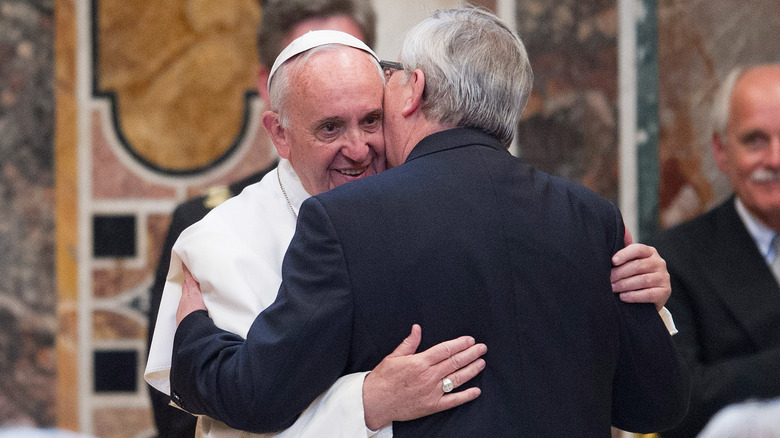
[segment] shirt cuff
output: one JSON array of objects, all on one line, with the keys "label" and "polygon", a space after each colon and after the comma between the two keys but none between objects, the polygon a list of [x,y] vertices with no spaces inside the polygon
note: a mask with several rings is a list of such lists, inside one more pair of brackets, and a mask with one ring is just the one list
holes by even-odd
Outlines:
[{"label": "shirt cuff", "polygon": [[[393,436],[392,424],[389,426],[387,426],[378,430],[373,430],[366,426],[365,429],[367,438],[392,438]],[[365,371],[364,378],[370,373]],[[361,404],[361,410],[363,411],[364,408]],[[362,386],[361,388],[361,396],[362,394]]]},{"label": "shirt cuff", "polygon": [[380,431],[371,431],[371,430],[367,428],[368,436],[370,438],[392,438],[393,436],[392,425],[379,430]]},{"label": "shirt cuff", "polygon": [[666,307],[662,307],[659,311],[659,315],[660,315],[670,335],[674,335],[678,333],[678,331],[673,320],[672,314],[670,312]]}]

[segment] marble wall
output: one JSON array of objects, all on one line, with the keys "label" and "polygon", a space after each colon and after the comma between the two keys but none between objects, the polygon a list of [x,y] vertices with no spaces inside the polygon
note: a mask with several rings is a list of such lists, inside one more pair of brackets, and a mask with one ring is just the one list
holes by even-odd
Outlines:
[{"label": "marble wall", "polygon": [[57,271],[59,278],[58,385],[58,426],[102,437],[146,437],[154,433],[147,386],[143,379],[146,357],[149,290],[174,206],[210,187],[236,180],[266,165],[272,159],[269,144],[259,125],[260,104],[254,91],[257,71],[255,34],[261,13],[257,0],[235,0],[218,4],[207,0],[134,1],[108,0],[57,0],[57,83],[58,113],[67,118],[57,125]]},{"label": "marble wall", "polygon": [[53,55],[54,17],[53,0],[0,0],[0,425],[54,426],[55,422],[55,389],[56,367],[55,340],[57,331],[54,250],[54,180],[53,157],[54,104]]},{"label": "marble wall", "polygon": [[727,180],[718,170],[711,153],[710,107],[713,95],[720,81],[737,65],[771,62],[780,62],[780,3],[776,0],[753,0],[742,2],[733,2],[726,0],[658,0],[659,35],[659,115],[661,123],[659,149],[661,180],[659,192],[660,218],[661,227],[671,226],[709,209],[731,193]]},{"label": "marble wall", "polygon": [[618,28],[616,0],[567,0],[552,2],[536,0],[516,2],[517,30],[526,45],[535,75],[533,93],[518,133],[520,155],[542,170],[580,182],[608,198],[616,200],[618,187],[617,148],[617,34]]},{"label": "marble wall", "polygon": [[[244,119],[245,89],[251,88],[251,64],[238,68],[235,60],[246,59],[249,48],[230,42],[223,31],[233,29],[244,42],[258,13],[248,2],[230,1],[233,12],[209,13],[209,0],[123,2],[118,0],[0,0],[0,425],[19,424],[79,428],[82,423],[99,436],[138,436],[151,426],[143,385],[137,381],[125,389],[108,382],[109,391],[95,391],[107,383],[83,370],[117,374],[108,365],[128,359],[136,366],[127,378],[139,377],[143,347],[143,297],[173,205],[207,186],[233,179],[256,166],[240,167],[241,159],[215,170],[202,168],[236,146],[237,138],[259,151],[255,162],[267,161],[268,144],[239,136]],[[617,0],[516,0],[516,27],[527,45],[536,76],[535,89],[517,137],[522,155],[540,168],[587,185],[610,199],[618,198],[617,127],[617,45]],[[779,60],[780,5],[774,0],[734,3],[727,0],[658,0],[660,155],[661,183],[658,191],[662,226],[675,224],[704,210],[730,193],[709,152],[707,121],[710,100],[716,84],[734,64]],[[105,219],[115,229],[125,228],[139,240],[130,257],[101,257],[78,230],[97,231]],[[180,131],[175,120],[158,117],[152,129],[139,118],[163,112],[166,100],[180,102],[177,111],[193,119],[198,130]],[[209,83],[207,74],[176,81],[171,74],[211,65],[231,83]],[[78,64],[79,41],[94,41],[100,39],[95,63]],[[87,102],[78,101],[77,66],[90,73]],[[130,44],[128,35],[144,35],[152,25],[160,26],[166,39],[142,38]],[[379,26],[396,36],[409,23],[389,24],[380,18]],[[205,117],[197,108],[220,105],[219,118]],[[125,8],[129,4],[142,5],[143,21]],[[84,37],[81,19],[95,25],[96,32]],[[93,162],[77,162],[80,149],[86,147]],[[425,10],[448,1],[412,2]],[[384,57],[393,57],[398,40],[388,45]],[[86,194],[88,201],[80,214],[77,197]],[[233,95],[227,102],[214,103],[216,95]],[[201,91],[193,95],[177,94],[194,87]],[[112,102],[109,91],[126,96]],[[187,169],[200,168],[203,172],[187,176]],[[122,143],[137,145],[137,156]],[[97,5],[96,15],[80,13]],[[57,44],[57,80],[53,54]],[[58,114],[54,118],[56,83]]]}]

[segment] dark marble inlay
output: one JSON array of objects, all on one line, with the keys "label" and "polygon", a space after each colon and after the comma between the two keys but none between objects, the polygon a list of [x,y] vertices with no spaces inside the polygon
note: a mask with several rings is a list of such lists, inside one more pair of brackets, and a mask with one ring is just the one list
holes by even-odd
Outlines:
[{"label": "dark marble inlay", "polygon": [[136,255],[136,217],[133,215],[97,215],[93,217],[93,254],[95,258],[108,257],[132,257]]},{"label": "dark marble inlay", "polygon": [[94,352],[94,390],[96,393],[107,392],[136,392],[137,388],[137,382],[138,352],[135,350],[104,350]]}]

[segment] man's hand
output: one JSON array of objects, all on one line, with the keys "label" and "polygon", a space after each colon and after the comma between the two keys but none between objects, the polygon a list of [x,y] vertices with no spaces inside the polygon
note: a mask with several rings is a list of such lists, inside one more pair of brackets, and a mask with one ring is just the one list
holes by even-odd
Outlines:
[{"label": "man's hand", "polygon": [[483,344],[475,344],[473,337],[465,336],[440,343],[419,354],[415,354],[421,340],[421,327],[415,323],[412,328],[411,334],[389,355],[383,359],[365,379],[363,386],[363,401],[366,423],[368,429],[377,430],[388,425],[393,421],[404,421],[418,418],[452,408],[475,399],[481,394],[481,390],[473,386],[462,391],[447,393],[443,391],[442,378],[450,378],[455,389],[468,381],[484,369],[485,361],[479,357],[486,353],[487,347]]},{"label": "man's hand", "polygon": [[627,231],[626,238],[626,247],[615,254],[612,258],[613,267],[610,276],[613,292],[619,293],[622,301],[632,303],[651,302],[655,304],[657,310],[661,310],[671,294],[670,276],[666,268],[666,263],[654,247],[641,244],[632,244],[630,235]]},{"label": "man's hand", "polygon": [[184,318],[191,313],[198,310],[207,310],[202,295],[199,284],[191,274],[186,265],[182,264],[184,275],[184,279],[182,287],[182,295],[177,310],[176,321],[177,327]]}]

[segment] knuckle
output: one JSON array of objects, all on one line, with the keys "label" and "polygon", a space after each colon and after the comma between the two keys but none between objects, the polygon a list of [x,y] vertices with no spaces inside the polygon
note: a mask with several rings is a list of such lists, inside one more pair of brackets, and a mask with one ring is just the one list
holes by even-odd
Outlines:
[{"label": "knuckle", "polygon": [[460,358],[456,355],[457,356],[453,356],[449,357],[451,365],[453,368],[453,370],[457,370],[461,368],[462,368],[462,366]]}]

